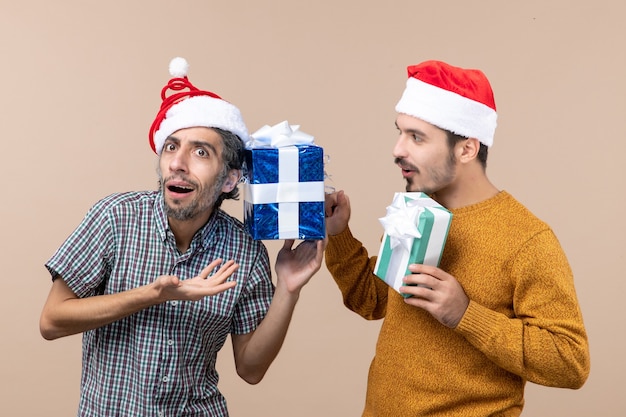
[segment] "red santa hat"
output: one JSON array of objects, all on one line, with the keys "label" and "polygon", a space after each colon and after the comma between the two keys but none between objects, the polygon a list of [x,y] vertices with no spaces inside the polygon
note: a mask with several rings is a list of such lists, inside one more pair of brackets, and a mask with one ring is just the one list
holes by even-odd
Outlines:
[{"label": "red santa hat", "polygon": [[[189,66],[184,58],[177,57],[170,62],[169,71],[173,78],[168,83],[161,91],[162,104],[149,132],[149,143],[155,153],[160,154],[166,138],[176,131],[184,128],[199,127],[219,128],[234,133],[245,143],[248,139],[248,131],[238,108],[223,99],[215,93],[200,90],[190,83],[187,77],[187,73]],[[168,96],[168,90],[172,90],[172,94]]]},{"label": "red santa hat", "polygon": [[431,60],[407,68],[409,78],[402,96],[395,108],[397,112],[415,117],[441,128],[465,137],[475,138],[487,146],[492,146],[497,120],[496,108],[492,90],[489,82],[485,75],[480,70],[455,67],[443,62]]}]

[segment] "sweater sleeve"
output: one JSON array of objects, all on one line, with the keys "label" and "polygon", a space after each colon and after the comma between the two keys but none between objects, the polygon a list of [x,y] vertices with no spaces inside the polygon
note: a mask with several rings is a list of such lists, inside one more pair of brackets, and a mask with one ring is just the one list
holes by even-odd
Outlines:
[{"label": "sweater sleeve", "polygon": [[550,229],[532,237],[522,248],[516,257],[512,268],[514,317],[509,317],[472,301],[456,330],[494,362],[503,368],[531,382],[547,386],[578,389],[583,385],[589,375],[590,361],[587,337],[575,291],[572,273],[565,255],[556,237]]},{"label": "sweater sleeve", "polygon": [[389,286],[373,273],[376,262],[376,257],[370,258],[367,251],[359,240],[353,237],[348,227],[343,232],[337,235],[328,237],[328,242],[325,253],[325,261],[328,269],[342,293],[345,306],[354,312],[369,320],[381,319],[385,316]]}]

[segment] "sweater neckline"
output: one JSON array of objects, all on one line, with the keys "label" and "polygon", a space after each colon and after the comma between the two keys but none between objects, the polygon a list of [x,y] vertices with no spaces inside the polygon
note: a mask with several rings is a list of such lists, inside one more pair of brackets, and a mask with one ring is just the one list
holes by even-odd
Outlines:
[{"label": "sweater neckline", "polygon": [[477,203],[453,209],[449,209],[453,214],[458,215],[476,211],[481,210],[487,209],[494,206],[498,204],[504,200],[510,198],[510,194],[506,191],[502,190],[492,197]]}]

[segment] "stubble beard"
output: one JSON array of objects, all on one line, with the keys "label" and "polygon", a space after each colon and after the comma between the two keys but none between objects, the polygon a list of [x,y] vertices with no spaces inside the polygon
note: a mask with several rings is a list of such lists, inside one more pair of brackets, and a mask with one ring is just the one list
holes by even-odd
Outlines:
[{"label": "stubble beard", "polygon": [[[182,179],[192,185],[197,190],[201,191],[188,205],[182,205],[182,201],[175,199],[169,202],[165,199],[165,214],[170,218],[180,221],[186,221],[191,220],[200,214],[208,210],[212,210],[214,205],[221,193],[221,189],[226,179],[226,176],[220,175],[212,186],[207,188],[202,188],[195,182],[190,180],[183,176],[176,177]],[[161,191],[165,196],[165,183],[174,177],[173,176],[163,180],[162,176],[159,172],[159,180]]]},{"label": "stubble beard", "polygon": [[[406,178],[406,192],[420,192],[431,195],[444,188],[451,183],[455,176],[456,169],[456,159],[453,153],[451,151],[443,167],[431,167],[426,169],[427,175],[432,185],[416,185],[413,177]],[[403,166],[412,170],[419,175],[421,171],[416,166],[406,163]]]}]

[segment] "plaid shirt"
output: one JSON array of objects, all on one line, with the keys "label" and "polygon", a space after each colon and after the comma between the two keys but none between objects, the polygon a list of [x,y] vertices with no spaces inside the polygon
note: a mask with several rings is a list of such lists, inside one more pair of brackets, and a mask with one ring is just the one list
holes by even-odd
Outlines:
[{"label": "plaid shirt", "polygon": [[267,312],[274,290],[267,252],[263,244],[249,238],[239,221],[218,210],[195,235],[188,251],[181,255],[177,249],[174,236],[168,227],[162,195],[153,191],[114,194],[95,204],[78,227],[45,265],[54,278],[61,276],[78,297],[116,293],[151,283],[160,275],[175,275],[182,279],[194,277],[215,258],[233,259],[240,265],[233,278],[239,282],[236,287],[220,294],[197,301],[171,301],[145,309],[128,317],[94,330],[85,332],[83,336],[83,365],[78,416],[228,416],[226,401],[217,389],[218,375],[215,368],[216,358],[229,333],[244,334],[254,330]]}]

